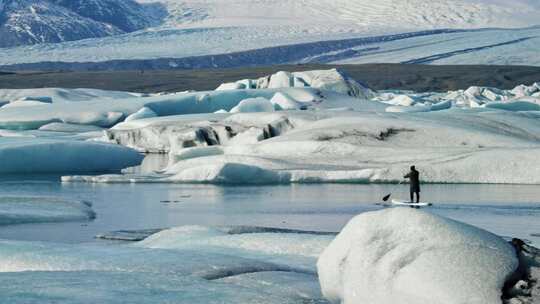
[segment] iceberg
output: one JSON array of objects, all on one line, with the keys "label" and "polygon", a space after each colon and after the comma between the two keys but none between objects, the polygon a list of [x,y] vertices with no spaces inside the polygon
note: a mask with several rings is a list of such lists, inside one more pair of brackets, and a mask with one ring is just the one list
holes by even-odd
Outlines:
[{"label": "iceberg", "polygon": [[85,221],[94,219],[96,215],[91,207],[91,203],[84,201],[76,201],[53,197],[36,197],[14,196],[0,196],[0,225],[53,222]]},{"label": "iceberg", "polygon": [[502,238],[481,229],[414,209],[406,208],[394,208],[381,211],[364,213],[351,220],[337,237],[320,256],[317,265],[323,296],[335,303],[378,303],[382,304],[463,303],[479,304],[492,303],[501,303],[503,286],[508,278],[518,268],[518,261],[515,249]]},{"label": "iceberg", "polygon": [[21,100],[31,100],[40,101],[46,103],[58,103],[81,102],[94,100],[96,99],[109,100],[134,97],[139,96],[141,94],[126,92],[105,90],[91,89],[44,88],[34,88],[32,89],[0,89],[0,100],[14,101]]},{"label": "iceberg", "polygon": [[60,132],[69,133],[81,133],[101,131],[104,129],[99,127],[90,125],[81,125],[77,124],[61,123],[56,122],[54,123],[47,124],[39,128],[40,131]]},{"label": "iceberg", "polygon": [[499,103],[492,103],[486,104],[486,108],[497,109],[511,111],[540,111],[540,104],[528,102],[526,101],[511,101],[513,102]]},{"label": "iceberg", "polygon": [[273,104],[267,99],[259,97],[260,98],[253,98],[241,100],[239,104],[230,110],[230,113],[263,112],[273,112],[274,108]]},{"label": "iceberg", "polygon": [[136,247],[182,251],[188,249],[203,250],[210,253],[227,252],[236,256],[253,259],[258,259],[282,265],[286,265],[295,272],[315,274],[315,261],[319,255],[331,241],[335,235],[304,231],[243,226],[237,227],[183,226],[164,230],[150,236],[144,240],[133,244]]},{"label": "iceberg", "polygon": [[298,72],[292,72],[280,71],[272,75],[265,76],[258,79],[246,79],[238,81],[234,83],[225,83],[219,86],[217,90],[259,89],[272,89],[295,88],[316,88],[325,91],[329,91],[363,99],[368,99],[374,96],[374,92],[365,85],[358,82],[347,75],[342,71],[334,69],[328,70],[317,70]]},{"label": "iceberg", "polygon": [[98,142],[72,140],[64,139],[42,138],[10,137],[0,137],[0,173],[4,174],[9,173],[17,174],[34,173],[55,173],[78,172],[99,172],[118,171],[124,168],[138,165],[144,157],[132,149],[121,146]]},{"label": "iceberg", "polygon": [[274,106],[276,110],[280,111],[287,110],[298,110],[302,108],[302,107],[299,102],[286,95],[282,93],[279,92],[274,95],[270,101]]},{"label": "iceberg", "polygon": [[145,106],[138,111],[128,116],[125,120],[126,122],[134,120],[156,117],[157,115],[155,112]]}]

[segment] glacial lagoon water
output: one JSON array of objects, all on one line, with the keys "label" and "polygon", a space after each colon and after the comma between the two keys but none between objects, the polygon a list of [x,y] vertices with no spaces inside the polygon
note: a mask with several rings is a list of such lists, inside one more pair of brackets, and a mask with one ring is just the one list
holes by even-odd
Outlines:
[{"label": "glacial lagoon water", "polygon": [[[324,231],[338,231],[353,217],[359,213],[383,208],[375,205],[385,194],[392,193],[394,198],[406,199],[408,195],[408,185],[368,185],[334,184],[253,186],[231,186],[164,184],[103,184],[63,183],[55,176],[3,176],[0,180],[0,196],[52,196],[91,202],[97,215],[96,219],[86,222],[28,224],[0,226],[0,239],[62,242],[69,243],[98,242],[94,236],[108,231],[174,227],[185,225],[250,225]],[[520,237],[540,246],[540,186],[510,185],[424,185],[422,189],[422,201],[434,202],[434,206],[425,210],[475,225],[506,237]]]}]

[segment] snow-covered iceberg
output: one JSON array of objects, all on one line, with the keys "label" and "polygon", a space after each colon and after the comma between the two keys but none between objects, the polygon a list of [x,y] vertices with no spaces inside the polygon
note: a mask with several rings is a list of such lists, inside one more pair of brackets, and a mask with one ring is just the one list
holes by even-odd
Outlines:
[{"label": "snow-covered iceberg", "polygon": [[365,85],[360,83],[348,76],[342,71],[334,69],[328,70],[317,70],[298,72],[289,72],[281,71],[271,75],[257,79],[246,79],[231,83],[226,83],[219,86],[217,90],[253,89],[268,89],[291,88],[295,87],[299,88],[308,87],[320,89],[326,91],[330,91],[358,98],[368,99],[374,96],[374,92]]},{"label": "snow-covered iceberg", "polygon": [[70,200],[54,197],[36,197],[14,196],[2,196],[0,199],[0,225],[21,224],[30,223],[80,221],[89,220],[95,218],[95,213],[91,207],[91,203],[83,201]]},{"label": "snow-covered iceberg", "polygon": [[501,303],[502,290],[506,280],[518,268],[518,261],[515,249],[503,239],[488,232],[471,226],[414,209],[404,208],[396,208],[362,214],[351,220],[343,230],[322,254],[317,262],[322,290],[325,297],[335,303],[368,303],[389,304],[400,303],[404,304],[441,303],[449,304],[468,303],[472,304]]}]

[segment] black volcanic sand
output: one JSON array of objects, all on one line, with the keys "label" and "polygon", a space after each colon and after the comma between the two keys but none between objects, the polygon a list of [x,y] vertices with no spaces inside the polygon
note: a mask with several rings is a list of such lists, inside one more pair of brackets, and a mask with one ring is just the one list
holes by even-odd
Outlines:
[{"label": "black volcanic sand", "polygon": [[81,72],[34,72],[0,73],[0,88],[11,88],[15,89],[49,87],[78,88],[91,88],[138,92],[167,92],[191,90],[213,90],[222,83],[248,78],[256,78],[265,76],[281,70],[290,71],[301,71],[319,69],[339,68],[354,78],[363,82],[375,90],[394,89],[421,91],[444,91],[460,89],[465,89],[474,85],[495,87],[503,89],[510,89],[520,84],[529,85],[540,80],[540,67],[520,66],[459,65],[455,66],[388,64],[366,64],[364,65],[288,65],[226,69],[180,70],[117,71]]}]

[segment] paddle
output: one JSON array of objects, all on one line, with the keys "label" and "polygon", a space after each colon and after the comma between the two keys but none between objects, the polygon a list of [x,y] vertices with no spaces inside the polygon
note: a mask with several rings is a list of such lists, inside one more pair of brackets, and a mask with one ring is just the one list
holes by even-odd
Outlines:
[{"label": "paddle", "polygon": [[[389,195],[384,196],[382,200],[385,202],[387,202],[391,196],[393,194],[391,193],[387,194]],[[401,180],[392,190],[393,193],[395,189],[395,188],[403,182]]]}]

